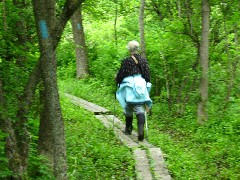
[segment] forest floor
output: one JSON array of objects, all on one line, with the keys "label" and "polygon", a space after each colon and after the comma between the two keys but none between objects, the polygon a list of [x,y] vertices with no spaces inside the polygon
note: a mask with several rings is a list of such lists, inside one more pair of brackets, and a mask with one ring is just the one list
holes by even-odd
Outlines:
[{"label": "forest floor", "polygon": [[[134,152],[135,148],[130,148],[121,142],[112,129],[118,129],[122,131],[124,128],[117,125],[117,121],[125,119],[121,107],[115,98],[115,88],[93,78],[81,80],[70,79],[58,81],[62,96],[61,102],[66,128],[67,145],[68,150],[69,172],[70,177],[79,177],[87,179],[110,179],[136,179]],[[239,103],[233,103],[228,111],[220,112],[216,115],[214,109],[211,110],[209,121],[202,125],[198,124],[195,117],[196,113],[194,104],[189,104],[184,114],[180,116],[176,116],[169,111],[166,100],[162,97],[153,97],[153,106],[151,115],[148,115],[148,136],[147,141],[156,147],[160,148],[164,154],[164,161],[171,175],[172,179],[184,180],[189,179],[197,180],[204,179],[209,179],[213,180],[224,179],[234,180],[240,179],[240,167],[239,160],[240,147],[239,124],[240,114],[236,113],[239,109]],[[88,111],[81,107],[75,105],[63,94],[68,93],[99,105],[108,109],[105,113],[101,112],[95,113]],[[100,115],[106,117],[113,114],[116,116],[113,127],[113,116],[109,116],[110,124],[112,128],[107,129],[102,123],[99,118]],[[127,136],[137,144],[137,138],[133,133],[133,138]],[[149,148],[140,146],[149,155]],[[150,171],[152,171],[154,162],[150,161]],[[137,127],[136,120],[134,116],[133,127]]]},{"label": "forest floor", "polygon": [[119,138],[122,143],[132,150],[134,156],[135,162],[135,170],[137,179],[151,180],[152,179],[162,179],[167,180],[172,179],[168,171],[164,162],[164,156],[160,148],[153,145],[149,143],[146,139],[141,142],[137,141],[137,132],[133,131],[132,135],[125,135],[123,131],[124,127],[124,123],[116,117],[108,110],[102,107],[77,97],[69,94],[64,95],[69,98],[74,105],[80,106],[89,111],[94,113],[94,114],[107,129],[112,129],[115,135]]}]

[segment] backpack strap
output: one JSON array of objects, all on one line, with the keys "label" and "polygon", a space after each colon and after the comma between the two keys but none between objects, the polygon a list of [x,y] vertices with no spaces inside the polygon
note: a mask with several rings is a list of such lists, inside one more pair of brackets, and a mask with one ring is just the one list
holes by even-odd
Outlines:
[{"label": "backpack strap", "polygon": [[139,69],[142,75],[142,70],[140,65],[137,59],[132,55],[131,57],[132,57],[136,64],[137,64]]},{"label": "backpack strap", "polygon": [[131,57],[132,57],[136,64],[138,64],[138,60],[132,55]]}]

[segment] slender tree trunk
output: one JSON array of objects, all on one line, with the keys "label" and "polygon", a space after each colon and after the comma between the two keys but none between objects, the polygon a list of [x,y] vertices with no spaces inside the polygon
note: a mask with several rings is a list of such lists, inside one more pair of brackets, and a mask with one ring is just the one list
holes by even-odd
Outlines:
[{"label": "slender tree trunk", "polygon": [[182,114],[184,109],[183,96],[183,91],[185,88],[189,80],[189,77],[186,77],[181,84],[181,85],[178,91],[177,102],[178,105],[177,114]]},{"label": "slender tree trunk", "polygon": [[[8,168],[12,171],[13,175],[11,178],[14,179],[19,179],[24,178],[24,174],[26,173],[27,163],[27,161],[26,152],[24,148],[23,149],[19,148],[20,143],[22,146],[19,136],[17,136],[14,127],[16,127],[16,125],[14,125],[14,121],[8,117],[8,109],[6,101],[5,102],[4,84],[1,78],[0,79],[0,128],[2,132],[6,133],[5,153],[8,160]],[[3,0],[2,10],[3,10],[3,26],[4,33],[7,33],[7,26],[8,28],[7,21],[7,17],[6,4],[5,0]],[[21,134],[24,134],[26,129],[25,128],[21,131],[24,132]]]},{"label": "slender tree trunk", "polygon": [[187,16],[188,22],[190,29],[190,36],[193,36],[193,30],[194,32],[193,25],[191,17],[191,9],[189,0],[185,0],[185,3],[187,11],[185,12],[187,12]]},{"label": "slender tree trunk", "polygon": [[198,77],[196,76],[195,75],[189,88],[189,89],[185,95],[185,97],[183,101],[183,104],[181,112],[183,113],[185,110],[186,106],[189,101],[191,96],[190,93],[194,91],[192,90],[196,90],[198,86],[197,82],[199,81],[197,81]]},{"label": "slender tree trunk", "polygon": [[141,0],[140,11],[139,17],[139,21],[140,37],[140,44],[141,52],[141,56],[146,59],[146,51],[145,44],[144,29],[144,12],[145,4],[145,0]]},{"label": "slender tree trunk", "polygon": [[4,95],[3,86],[3,82],[1,78],[0,79],[0,128],[2,132],[6,133],[7,137],[6,138],[5,150],[6,156],[8,160],[8,167],[13,173],[13,179],[20,179],[23,173],[22,169],[22,165],[16,138],[15,132],[13,126],[12,120],[8,118],[6,103]]},{"label": "slender tree trunk", "polygon": [[117,26],[118,12],[118,0],[115,0],[116,8],[115,6],[115,11],[114,26],[114,37],[116,46],[116,48],[118,44],[117,31]]},{"label": "slender tree trunk", "polygon": [[157,76],[155,80],[155,96],[160,96],[160,91],[159,84],[160,86],[159,81],[159,77]]},{"label": "slender tree trunk", "polygon": [[[178,91],[177,101],[178,107],[178,114],[180,114],[184,113],[185,107],[187,103],[190,98],[191,97],[187,94],[190,94],[195,87],[196,85],[197,80],[197,76],[195,75],[190,87],[188,91],[186,91],[185,95],[185,99],[184,96],[183,91],[187,85],[191,80],[190,79],[190,75],[188,72],[184,79]],[[200,57],[199,47],[198,49],[195,63],[191,66],[191,69],[197,72],[197,68],[199,64],[199,55]]]},{"label": "slender tree trunk", "polygon": [[201,73],[202,73],[199,90],[200,94],[200,100],[198,104],[198,122],[201,123],[202,123],[208,119],[207,107],[208,95],[208,74],[209,54],[209,33],[210,19],[209,21],[210,15],[210,9],[209,0],[202,0],[202,33],[200,49],[200,57]]},{"label": "slender tree trunk", "polygon": [[187,18],[187,22],[189,27],[189,31],[188,28],[187,29],[185,25],[185,30],[184,30],[187,35],[189,35],[189,36],[192,40],[194,43],[195,47],[199,49],[200,47],[199,37],[199,33],[196,31],[194,29],[192,17],[193,8],[191,6],[191,1],[189,0],[185,0],[186,12]]},{"label": "slender tree trunk", "polygon": [[2,6],[3,18],[2,16],[3,20],[3,27],[5,32],[7,32],[7,20],[6,7],[6,0],[2,0],[3,5]]},{"label": "slender tree trunk", "polygon": [[82,20],[82,8],[80,7],[74,14],[71,19],[72,24],[72,28],[74,37],[75,44],[76,62],[76,78],[78,79],[86,77],[87,74],[88,76],[88,62],[86,46],[85,40],[84,31]]},{"label": "slender tree trunk", "polygon": [[[19,151],[20,151],[22,168],[24,174],[27,174],[28,160],[29,149],[30,143],[30,138],[26,122],[27,122],[26,112],[24,109],[27,107],[19,108],[20,109],[17,113],[17,120],[14,126],[15,126],[15,132],[17,140]],[[17,0],[13,0],[14,5],[18,10],[18,22],[17,20],[15,26],[16,32],[16,36],[18,40],[17,42],[19,47],[21,47],[23,51],[27,51],[29,49],[26,45],[27,39],[28,41],[26,30],[25,21],[22,17],[23,13],[22,11],[26,5],[24,1]],[[20,54],[18,54],[16,63],[20,66],[23,66],[24,61],[28,58],[24,55]]]},{"label": "slender tree trunk", "polygon": [[163,60],[164,66],[164,71],[166,82],[166,88],[167,94],[168,106],[170,112],[172,110],[171,105],[171,101],[170,90],[169,79],[167,65],[166,60],[163,54],[161,54]]},{"label": "slender tree trunk", "polygon": [[[26,33],[27,35],[27,32],[25,22],[23,18],[23,13],[22,11],[26,6],[25,2],[21,0],[13,0],[13,2],[16,8],[20,9],[19,10],[18,17],[19,15],[18,21],[16,21],[15,30],[16,28],[16,34],[18,41],[17,40],[19,47],[21,47],[23,51],[28,51],[28,46],[27,48],[26,43],[28,39]],[[17,64],[21,67],[26,59],[26,56],[20,54],[17,58]]]},{"label": "slender tree trunk", "polygon": [[180,11],[182,11],[181,8],[181,0],[177,0],[177,5],[178,13],[178,17],[181,18],[181,16],[182,12]]},{"label": "slender tree trunk", "polygon": [[236,48],[236,54],[237,54],[235,58],[234,62],[230,63],[229,66],[229,76],[230,76],[227,87],[228,87],[227,92],[226,98],[225,98],[228,103],[230,99],[230,98],[234,85],[234,84],[236,77],[236,73],[239,62],[239,54],[238,56],[239,52],[238,47],[239,47],[238,38],[238,34],[237,25],[235,25],[234,28],[234,40]]}]

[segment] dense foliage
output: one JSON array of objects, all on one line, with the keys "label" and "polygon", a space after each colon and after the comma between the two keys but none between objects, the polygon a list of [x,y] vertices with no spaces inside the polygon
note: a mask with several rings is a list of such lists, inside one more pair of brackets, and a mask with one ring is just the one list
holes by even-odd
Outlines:
[{"label": "dense foliage", "polygon": [[62,104],[65,121],[66,128],[67,146],[68,160],[69,166],[68,170],[70,179],[120,179],[124,177],[134,178],[134,161],[132,156],[131,151],[121,144],[119,140],[115,137],[111,129],[107,131],[106,129],[96,117],[90,113],[76,106],[72,105],[70,101],[63,97]]},{"label": "dense foliage", "polygon": [[[148,116],[149,134],[148,141],[159,147],[163,150],[168,167],[174,179],[237,179],[240,177],[239,170],[239,142],[239,128],[237,124],[239,117],[234,106],[226,113],[219,115],[222,117],[211,117],[210,120],[203,125],[199,125],[195,120],[195,115],[189,107],[187,114],[181,117],[175,117],[170,114],[166,104],[155,100],[151,115]],[[121,108],[114,98],[113,88],[96,79],[89,79],[78,81],[74,79],[69,79],[65,81],[60,81],[60,88],[64,90],[64,92],[70,93],[90,101],[101,105],[107,108],[116,114],[120,119],[124,119]],[[134,129],[138,128],[134,119]],[[231,115],[234,113],[234,117]]]},{"label": "dense foliage", "polygon": [[[239,49],[239,36],[240,6],[238,1],[227,0],[223,2],[218,0],[211,1],[210,33],[209,78],[208,120],[202,124],[197,123],[197,104],[199,100],[199,82],[201,74],[199,64],[199,57],[201,29],[201,1],[191,0],[182,1],[178,0],[169,1],[165,0],[146,0],[145,15],[145,35],[147,59],[150,65],[152,86],[151,95],[154,102],[152,113],[149,117],[149,141],[163,150],[166,155],[166,160],[172,176],[176,179],[240,179],[240,169],[240,116],[239,105],[240,101],[239,92],[240,88]],[[116,86],[114,78],[123,58],[127,56],[126,46],[127,42],[134,39],[139,41],[139,2],[122,0],[98,0],[94,1],[86,0],[82,6],[83,14],[83,22],[87,47],[89,74],[87,78],[79,81],[75,80],[76,74],[76,68],[75,47],[70,23],[68,23],[57,49],[57,59],[59,84],[61,95],[61,103],[65,125],[67,149],[68,173],[70,179],[106,179],[128,177],[135,179],[132,155],[129,149],[121,145],[111,132],[106,131],[102,125],[89,113],[72,105],[64,96],[64,92],[68,92],[103,106],[116,113],[120,118],[124,119],[122,112],[114,97]],[[10,177],[13,173],[8,167],[9,160],[6,156],[6,147],[9,134],[2,131],[7,123],[11,122],[14,128],[20,135],[25,131],[18,127],[26,127],[29,133],[27,141],[30,145],[27,174],[25,178],[39,179],[43,178],[54,179],[48,167],[46,158],[38,155],[38,141],[39,121],[43,107],[41,98],[43,83],[38,83],[29,111],[22,118],[28,120],[23,124],[17,124],[21,110],[25,111],[25,106],[21,103],[24,98],[28,81],[40,55],[36,29],[33,17],[32,1],[10,1],[2,0],[0,4],[0,14],[3,18],[0,22],[0,125],[0,178]],[[56,1],[56,7],[58,14],[62,9],[65,1]]]},{"label": "dense foliage", "polygon": [[[237,13],[230,15],[225,13],[231,11],[228,3],[211,3],[211,12],[210,57],[209,82],[209,97],[208,108],[209,120],[203,124],[198,124],[196,120],[198,96],[199,74],[199,41],[196,37],[200,35],[200,4],[193,2],[188,7],[183,4],[180,5],[182,15],[173,6],[169,7],[161,6],[158,1],[149,1],[146,8],[145,25],[147,55],[151,70],[153,88],[151,94],[154,101],[152,115],[149,119],[149,141],[158,146],[167,154],[166,158],[172,175],[177,179],[239,179],[239,173],[239,143],[240,115],[238,110],[239,98],[239,69],[234,66],[238,64],[238,27],[235,23]],[[117,25],[118,40],[116,45],[114,35],[113,16],[105,19],[98,19],[94,22],[90,21],[92,16],[85,12],[85,32],[88,46],[89,64],[91,78],[80,82],[74,81],[69,81],[64,86],[65,91],[97,103],[114,111],[114,94],[116,87],[113,80],[123,58],[127,56],[126,43],[132,39],[139,39],[138,26],[138,11],[133,8],[126,14],[122,11],[118,18]],[[65,69],[72,66],[61,67],[60,74],[66,74],[70,72]],[[120,118],[124,118],[118,105],[117,113]],[[156,7],[162,14],[162,18],[155,14]],[[239,8],[236,3],[231,8]],[[70,77],[74,77],[74,70]],[[68,76],[61,79],[70,79]],[[167,93],[167,80],[169,89]],[[121,10],[121,4],[117,7]],[[69,61],[70,65],[75,61]],[[60,58],[60,62],[65,60]]]}]

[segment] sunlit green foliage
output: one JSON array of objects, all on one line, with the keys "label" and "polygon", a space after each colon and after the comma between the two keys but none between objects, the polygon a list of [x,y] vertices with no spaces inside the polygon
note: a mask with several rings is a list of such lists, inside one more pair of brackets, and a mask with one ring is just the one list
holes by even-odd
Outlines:
[{"label": "sunlit green foliage", "polygon": [[[227,0],[223,2],[218,0],[211,1],[211,12],[209,82],[209,100],[208,104],[209,120],[202,125],[197,124],[196,120],[199,76],[199,44],[201,29],[201,22],[200,1],[194,0],[188,1],[146,0],[145,21],[145,34],[147,57],[151,71],[151,80],[153,85],[151,94],[154,104],[152,111],[152,116],[149,116],[149,141],[155,145],[161,147],[166,156],[166,160],[172,176],[176,179],[240,179],[240,156],[240,132],[239,93],[240,87],[239,50],[239,30],[240,12],[239,2]],[[88,51],[90,76],[82,81],[73,80],[76,74],[74,45],[70,22],[66,26],[65,31],[57,50],[57,58],[59,83],[61,91],[63,114],[65,121],[69,174],[70,179],[106,179],[126,177],[135,177],[131,152],[126,147],[122,146],[112,133],[108,131],[89,113],[70,104],[64,97],[63,92],[71,93],[98,104],[107,108],[123,119],[122,111],[115,99],[114,93],[116,89],[114,78],[123,58],[128,56],[126,48],[127,42],[134,39],[139,41],[139,30],[138,26],[139,2],[135,1],[120,0],[116,1],[98,0],[94,1],[86,0],[83,5],[83,20]],[[27,0],[24,8],[16,8],[11,1],[6,1],[6,14],[4,14],[3,2],[0,2],[0,14],[3,18],[0,22],[0,37],[1,41],[0,50],[0,77],[3,82],[7,111],[5,115],[15,121],[19,99],[23,92],[27,80],[39,57],[37,38],[33,16],[31,1]],[[28,119],[28,127],[31,138],[28,175],[30,179],[52,179],[45,161],[44,157],[38,157],[37,149],[38,131],[38,122],[41,106],[39,102],[39,85]],[[7,166],[7,160],[4,148],[7,135],[0,131],[0,179],[12,175]],[[16,25],[19,20],[24,21],[25,32],[26,42],[22,44],[18,39],[18,34],[21,30]],[[117,40],[114,35],[114,21],[116,17],[116,7],[118,11],[116,28]],[[57,8],[62,9],[64,0],[58,0]],[[26,58],[21,63],[17,60],[22,56]],[[169,88],[167,93],[167,81]]]},{"label": "sunlit green foliage", "polygon": [[[151,93],[154,104],[152,114],[149,118],[149,141],[158,146],[167,154],[165,158],[172,176],[177,179],[240,179],[239,155],[239,130],[240,126],[239,101],[239,70],[236,66],[239,62],[239,45],[238,41],[239,29],[238,23],[239,19],[239,4],[230,2],[222,3],[216,1],[212,2],[211,11],[210,53],[209,86],[209,100],[208,105],[209,121],[200,126],[196,121],[198,96],[199,70],[199,47],[201,28],[200,1],[191,1],[187,7],[186,2],[179,1],[179,5],[174,0],[165,4],[155,0],[148,0],[145,18],[145,32],[147,55],[151,70],[153,87]],[[114,76],[120,65],[121,60],[127,56],[126,45],[128,41],[134,39],[139,40],[137,12],[134,5],[125,6],[120,1],[118,9],[128,9],[128,12],[122,11],[118,14],[117,27],[118,40],[116,45],[114,37],[114,11],[111,10],[112,16],[104,19],[98,18],[94,22],[87,12],[85,16],[85,26],[89,56],[90,78],[80,81],[70,80],[60,83],[65,92],[71,93],[108,108],[123,119],[120,107],[116,105],[113,93],[116,88],[114,84]],[[168,79],[171,102],[169,109],[166,85]],[[226,100],[231,80],[234,82],[230,93],[230,99]],[[154,11],[153,5],[157,5],[161,13],[162,17]],[[158,90],[160,96],[155,96]]]},{"label": "sunlit green foliage", "polygon": [[67,146],[67,154],[69,166],[69,179],[118,179],[133,178],[135,177],[134,170],[134,161],[130,150],[123,146],[120,141],[116,139],[111,129],[107,130],[101,123],[98,119],[88,112],[79,107],[75,106],[68,100],[63,96],[61,105],[62,104],[65,121],[66,130]]},{"label": "sunlit green foliage", "polygon": [[[163,150],[168,167],[173,177],[173,178],[185,180],[186,179],[237,179],[240,177],[239,170],[239,156],[240,148],[239,140],[240,113],[236,113],[237,103],[231,107],[227,113],[218,115],[217,118],[212,111],[208,122],[203,125],[199,125],[194,119],[195,115],[193,112],[194,107],[189,106],[187,109],[188,112],[182,118],[173,117],[169,112],[168,108],[165,103],[155,101],[152,111],[152,115],[148,116],[149,134],[148,140],[155,145],[159,147]],[[101,105],[109,109],[122,119],[124,119],[120,106],[116,102],[112,93],[113,89],[97,79],[91,79],[78,81],[73,79],[72,80],[68,79],[67,81],[59,81],[60,89],[64,89],[65,92],[70,93]],[[136,120],[134,120],[134,128],[136,128]],[[70,113],[74,114],[75,110]]]}]

